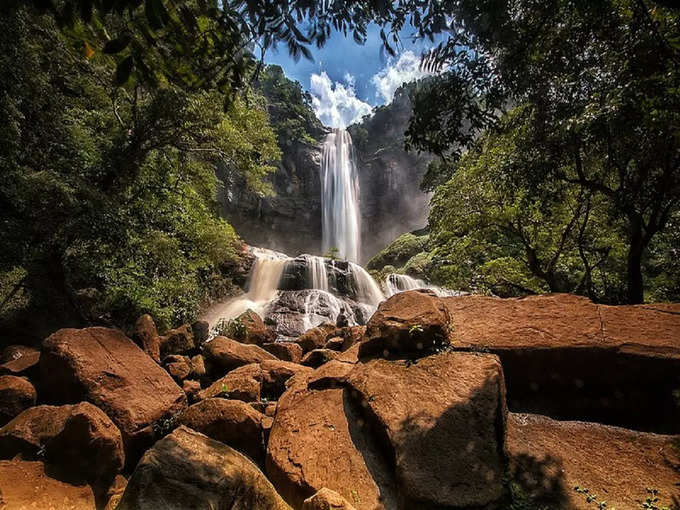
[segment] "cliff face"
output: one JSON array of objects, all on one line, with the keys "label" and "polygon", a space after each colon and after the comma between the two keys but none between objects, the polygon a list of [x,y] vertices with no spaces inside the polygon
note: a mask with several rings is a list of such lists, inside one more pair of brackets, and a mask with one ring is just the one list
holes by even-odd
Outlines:
[{"label": "cliff face", "polygon": [[[321,204],[320,171],[324,138],[328,132],[315,117],[311,107],[311,100],[298,84],[287,79],[279,68],[270,65],[266,70],[260,87],[270,104],[269,110],[272,123],[278,134],[283,159],[272,179],[275,197],[260,197],[246,190],[244,183],[224,169],[218,172],[225,186],[219,197],[221,214],[228,219],[242,238],[249,244],[284,252],[293,256],[303,253],[321,254]],[[411,105],[408,94],[412,84],[398,89],[392,104],[375,108],[374,114],[348,129],[353,139],[359,174],[362,239],[361,262],[367,261],[401,233],[421,228],[426,224],[429,196],[418,187],[431,157],[404,152],[404,135],[411,113]]]}]

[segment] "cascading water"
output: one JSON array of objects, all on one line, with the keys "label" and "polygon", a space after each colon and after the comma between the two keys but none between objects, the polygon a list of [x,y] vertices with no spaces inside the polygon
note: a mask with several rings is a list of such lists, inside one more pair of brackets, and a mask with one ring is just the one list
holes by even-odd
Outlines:
[{"label": "cascading water", "polygon": [[328,274],[326,268],[326,261],[323,257],[308,255],[302,255],[301,257],[306,261],[307,281],[310,289],[317,289],[325,291],[329,290],[328,281]]},{"label": "cascading water", "polygon": [[358,197],[359,193],[359,183],[351,137],[345,129],[336,129],[327,135],[323,147],[323,156],[321,170],[322,213],[322,248],[325,254],[334,249],[340,258],[358,263],[360,254],[360,221]]},{"label": "cascading water", "polygon": [[440,297],[461,295],[461,292],[446,289],[426,283],[424,280],[414,278],[410,276],[402,274],[392,273],[386,278],[385,282],[386,296],[390,297],[398,293],[409,290],[424,289],[428,289],[432,291]]}]

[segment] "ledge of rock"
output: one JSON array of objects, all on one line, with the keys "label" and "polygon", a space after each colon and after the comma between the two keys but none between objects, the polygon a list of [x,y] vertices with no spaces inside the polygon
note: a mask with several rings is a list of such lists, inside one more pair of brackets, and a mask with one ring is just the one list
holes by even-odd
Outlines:
[{"label": "ledge of rock", "polygon": [[588,502],[585,495],[574,490],[575,486],[587,490],[601,501],[606,501],[606,508],[629,509],[640,508],[648,496],[647,487],[658,490],[658,508],[671,506],[680,499],[678,464],[669,462],[669,458],[678,458],[679,437],[637,432],[593,423],[570,421],[558,421],[539,415],[509,413],[507,441],[514,484],[524,499],[531,503],[531,507],[577,510],[590,510],[597,507],[597,503]]},{"label": "ledge of rock", "polygon": [[43,344],[40,362],[41,375],[45,394],[48,402],[62,403],[91,402],[104,411],[121,431],[129,465],[134,465],[143,451],[153,443],[153,425],[161,420],[168,419],[182,411],[187,405],[186,395],[167,373],[127,337],[118,330],[96,327],[83,329],[62,329],[50,336]]},{"label": "ledge of rock", "polygon": [[260,510],[290,510],[261,472],[248,458],[226,445],[183,426],[181,426],[172,433],[156,443],[144,456],[136,468],[128,483],[117,510],[184,510],[188,508],[220,508]]},{"label": "ledge of rock", "polygon": [[212,373],[220,372],[223,374],[244,365],[270,360],[277,360],[275,356],[256,345],[244,344],[226,337],[218,336],[205,345],[204,350],[204,356],[209,366],[209,371]]}]

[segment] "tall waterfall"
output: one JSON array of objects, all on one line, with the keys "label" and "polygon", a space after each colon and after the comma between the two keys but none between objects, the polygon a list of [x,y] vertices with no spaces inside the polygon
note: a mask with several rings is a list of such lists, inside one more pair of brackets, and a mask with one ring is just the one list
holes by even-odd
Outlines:
[{"label": "tall waterfall", "polygon": [[351,137],[345,129],[336,129],[328,135],[324,143],[321,174],[322,210],[322,248],[325,254],[332,249],[337,249],[337,253],[340,258],[358,263],[360,254],[360,221],[358,197],[359,193],[359,183]]}]

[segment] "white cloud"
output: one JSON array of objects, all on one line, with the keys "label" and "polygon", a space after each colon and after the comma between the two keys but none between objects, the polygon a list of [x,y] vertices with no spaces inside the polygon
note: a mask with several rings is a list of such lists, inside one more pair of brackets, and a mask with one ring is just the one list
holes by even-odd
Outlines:
[{"label": "white cloud", "polygon": [[323,124],[330,127],[345,127],[359,120],[363,116],[371,113],[372,107],[355,96],[354,77],[348,73],[344,77],[345,83],[337,82],[333,83],[324,71],[319,74],[312,74],[310,91],[312,95],[313,105],[316,114]]},{"label": "white cloud", "polygon": [[433,74],[420,69],[420,57],[411,51],[407,50],[401,54],[396,62],[389,61],[387,66],[374,75],[371,80],[375,87],[378,97],[383,99],[385,103],[391,102],[394,96],[395,90],[404,83],[416,80]]}]

